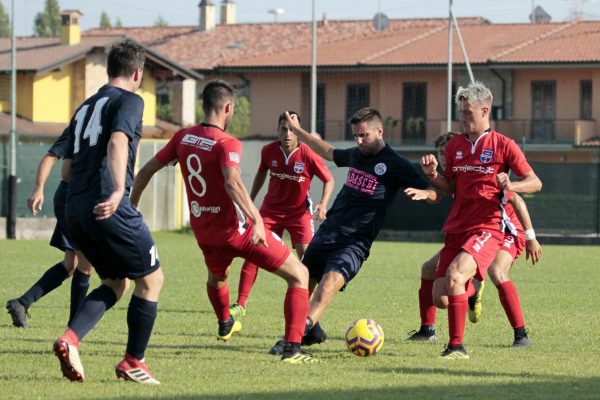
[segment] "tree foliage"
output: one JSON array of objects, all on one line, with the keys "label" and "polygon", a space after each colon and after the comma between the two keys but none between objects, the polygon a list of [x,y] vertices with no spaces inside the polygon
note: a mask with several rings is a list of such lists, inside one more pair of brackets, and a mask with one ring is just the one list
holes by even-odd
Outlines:
[{"label": "tree foliage", "polygon": [[[235,109],[233,117],[227,130],[232,136],[241,137],[248,136],[250,133],[250,100],[245,96],[238,96],[235,100]],[[204,112],[202,108],[202,100],[197,100],[196,105],[196,120],[198,124],[204,120]]]},{"label": "tree foliage", "polygon": [[59,36],[60,32],[61,23],[60,8],[57,0],[46,0],[45,4],[44,11],[37,14],[34,21],[34,29],[37,36]]},{"label": "tree foliage", "polygon": [[120,18],[117,17],[115,24],[115,28],[122,28],[123,26],[123,24]]},{"label": "tree foliage", "polygon": [[3,6],[1,2],[0,3],[0,37],[10,37],[11,35],[11,28],[10,19]]},{"label": "tree foliage", "polygon": [[170,25],[168,23],[160,14],[154,22],[154,26],[157,27],[165,27]]},{"label": "tree foliage", "polygon": [[110,19],[108,15],[105,11],[102,11],[100,19],[100,23],[99,27],[104,29],[105,28],[111,28],[112,26]]}]

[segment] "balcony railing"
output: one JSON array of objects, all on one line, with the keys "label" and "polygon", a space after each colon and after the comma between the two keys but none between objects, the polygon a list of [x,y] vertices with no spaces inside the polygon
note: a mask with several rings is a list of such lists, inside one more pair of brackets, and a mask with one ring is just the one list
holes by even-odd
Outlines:
[{"label": "balcony railing", "polygon": [[[547,120],[512,119],[510,120],[495,120],[491,121],[492,128],[501,133],[519,142],[525,141],[532,144],[568,144],[579,145],[586,140],[593,137],[600,136],[600,122],[593,120],[561,119]],[[384,123],[384,136],[389,143],[395,145],[410,145],[423,146],[433,144],[437,136],[447,131],[447,120],[414,118],[406,121],[388,118]],[[342,120],[324,120],[324,136],[328,140],[352,140],[352,138],[346,138],[346,122]],[[452,130],[461,132],[462,126],[459,121],[452,121]]]}]

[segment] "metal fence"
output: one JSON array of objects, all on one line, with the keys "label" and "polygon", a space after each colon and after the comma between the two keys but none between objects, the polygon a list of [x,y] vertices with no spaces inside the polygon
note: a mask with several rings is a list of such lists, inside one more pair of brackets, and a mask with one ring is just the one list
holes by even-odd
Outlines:
[{"label": "metal fence", "polygon": [[[524,196],[536,229],[539,233],[556,234],[600,234],[600,163],[579,164],[559,163],[532,163],[533,167],[543,182],[543,189],[540,193]],[[151,230],[177,229],[187,223],[187,209],[183,184],[177,167],[169,167],[158,173],[146,190],[140,204],[140,208]],[[442,226],[451,205],[451,200],[447,198],[437,205],[430,205],[423,202],[413,202],[399,194],[386,221],[383,229],[407,231],[438,231]],[[30,215],[26,207],[26,200],[34,186],[37,164],[52,142],[38,139],[19,142],[18,147],[18,217],[25,217]],[[247,187],[251,186],[259,162],[260,150],[267,142],[261,141],[244,141],[242,177]],[[46,201],[40,217],[53,217],[52,195],[59,181],[59,168],[54,168],[46,186]],[[160,140],[143,140],[138,151],[138,166],[142,165],[160,149],[165,142]],[[0,204],[1,216],[7,216],[7,170],[3,168],[0,183],[1,193]],[[336,181],[335,194],[344,183],[347,169],[337,167],[332,163],[328,163]],[[0,165],[7,165],[8,143],[4,139],[0,144]],[[316,201],[320,200],[322,187],[318,179],[313,185],[312,195]],[[343,148],[352,146],[354,142],[334,142],[335,147]],[[266,188],[266,184],[255,202],[261,204]]]}]

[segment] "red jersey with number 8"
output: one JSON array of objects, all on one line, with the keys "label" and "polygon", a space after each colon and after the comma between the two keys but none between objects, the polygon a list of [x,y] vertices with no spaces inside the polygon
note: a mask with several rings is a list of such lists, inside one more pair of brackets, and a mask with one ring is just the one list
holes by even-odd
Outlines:
[{"label": "red jersey with number 8", "polygon": [[234,167],[239,169],[242,149],[241,142],[216,126],[205,124],[184,129],[177,132],[164,148],[155,155],[158,161],[165,165],[175,161],[179,162],[185,185],[190,213],[190,223],[198,244],[223,244],[243,234],[250,226],[250,222],[237,204],[235,204],[225,189],[223,171],[224,167]]}]

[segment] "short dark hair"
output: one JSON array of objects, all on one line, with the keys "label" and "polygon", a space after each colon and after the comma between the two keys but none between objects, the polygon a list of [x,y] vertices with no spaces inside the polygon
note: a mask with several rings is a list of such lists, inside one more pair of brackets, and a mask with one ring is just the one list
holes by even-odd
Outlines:
[{"label": "short dark hair", "polygon": [[144,48],[130,40],[124,40],[113,45],[109,51],[107,63],[107,73],[109,78],[128,77],[134,73],[136,69],[143,69],[146,55]]},{"label": "short dark hair", "polygon": [[[278,128],[281,124],[281,122],[286,120],[286,112],[284,112],[280,114],[278,120]],[[286,111],[288,112],[290,116],[294,115],[298,116],[297,117],[298,122],[302,122],[301,121],[300,115],[297,112],[293,111]]]},{"label": "short dark hair", "polygon": [[368,122],[376,119],[378,123],[383,123],[382,117],[379,111],[373,108],[366,107],[358,110],[348,121],[350,124],[355,125],[364,122]]},{"label": "short dark hair", "polygon": [[206,115],[207,114],[214,110],[216,110],[223,106],[228,101],[233,101],[235,90],[229,83],[223,80],[213,80],[208,82],[204,88],[202,95],[203,102],[202,107]]},{"label": "short dark hair", "polygon": [[454,136],[458,135],[458,132],[450,131],[439,135],[435,140],[434,145],[435,143],[435,148],[439,150],[441,147],[446,145]]}]

